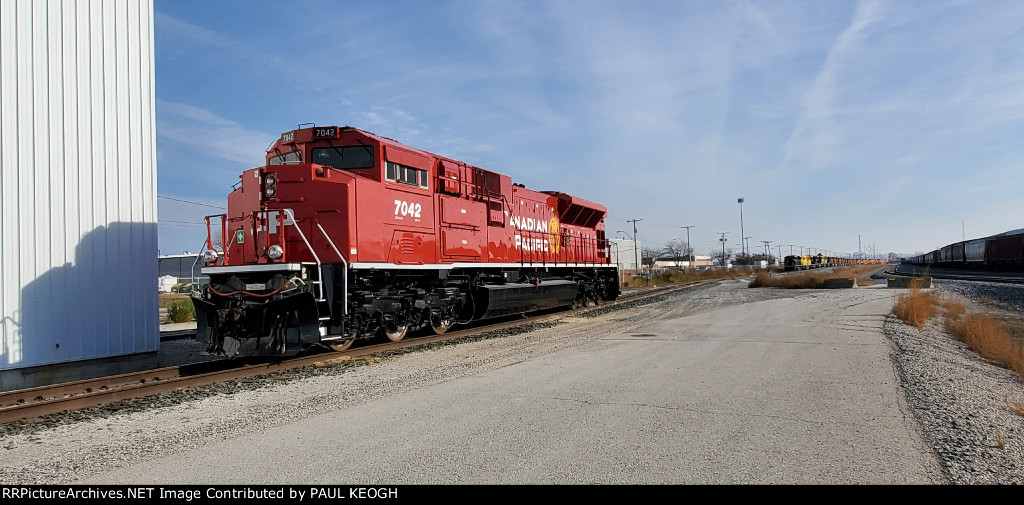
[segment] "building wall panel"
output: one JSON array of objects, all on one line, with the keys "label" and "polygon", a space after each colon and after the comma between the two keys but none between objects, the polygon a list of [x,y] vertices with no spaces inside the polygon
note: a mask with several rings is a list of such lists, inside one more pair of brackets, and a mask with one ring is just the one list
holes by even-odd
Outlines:
[{"label": "building wall panel", "polygon": [[0,263],[0,370],[153,351],[159,348],[157,293],[152,284],[157,275],[157,239],[152,0],[5,0],[0,5],[0,137]]}]

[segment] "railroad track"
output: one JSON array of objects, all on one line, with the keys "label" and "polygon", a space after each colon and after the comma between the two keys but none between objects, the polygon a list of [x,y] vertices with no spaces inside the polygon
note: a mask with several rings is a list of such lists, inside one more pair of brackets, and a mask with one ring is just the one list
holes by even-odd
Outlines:
[{"label": "railroad track", "polygon": [[934,279],[941,279],[1018,284],[1024,284],[1024,276],[1018,273],[1014,274],[1008,274],[977,272],[964,272],[947,269],[933,269],[908,265],[897,265],[887,269],[887,273],[891,275],[908,276],[918,277],[923,276],[928,276]]},{"label": "railroad track", "polygon": [[37,419],[49,415],[106,405],[125,400],[137,399],[183,389],[278,372],[298,367],[329,364],[343,360],[426,345],[436,342],[453,340],[485,332],[532,324],[564,316],[568,313],[576,314],[649,298],[714,281],[704,281],[692,284],[635,289],[623,292],[617,300],[573,311],[561,310],[483,324],[438,335],[423,335],[392,342],[359,346],[342,352],[326,352],[273,361],[221,360],[170,367],[0,393],[0,424]]}]

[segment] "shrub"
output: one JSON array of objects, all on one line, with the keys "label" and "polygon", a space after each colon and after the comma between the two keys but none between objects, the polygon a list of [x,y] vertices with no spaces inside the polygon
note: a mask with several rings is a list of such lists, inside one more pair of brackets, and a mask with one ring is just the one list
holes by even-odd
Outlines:
[{"label": "shrub", "polygon": [[980,314],[970,314],[957,319],[947,318],[947,328],[954,337],[968,345],[975,352],[999,365],[1014,371],[1024,379],[1024,347],[1010,336],[1002,322],[991,316]]},{"label": "shrub", "polygon": [[945,326],[949,331],[951,328],[953,323],[962,317],[965,312],[965,307],[963,303],[951,300],[944,300],[941,304],[945,312]]},{"label": "shrub", "polygon": [[927,321],[935,312],[935,307],[937,300],[932,294],[918,290],[911,290],[910,294],[900,295],[892,312],[903,321],[918,328],[922,328]]},{"label": "shrub", "polygon": [[945,313],[944,326],[947,333],[968,346],[972,351],[998,365],[1013,371],[1024,380],[1024,344],[1014,328],[1008,326],[993,316],[982,314],[968,314],[963,303],[951,300],[941,300],[929,293],[913,288],[909,294],[900,296],[892,312],[903,321],[921,329],[940,306]]},{"label": "shrub", "polygon": [[754,278],[748,286],[752,288],[761,287],[776,287],[786,289],[814,289],[823,287],[824,280],[838,278],[843,279],[856,278],[856,284],[861,286],[874,284],[870,279],[870,275],[878,270],[878,266],[852,267],[838,268],[831,272],[806,271],[789,273],[782,275],[774,275],[769,272],[761,270],[756,273]]},{"label": "shrub", "polygon": [[630,280],[626,280],[622,283],[622,287],[635,286],[658,286],[670,284],[682,284],[695,282],[703,280],[709,280],[745,277],[750,275],[749,271],[742,269],[710,269],[703,271],[699,271],[693,269],[688,273],[678,270],[666,270],[657,274],[634,275]]},{"label": "shrub", "polygon": [[170,323],[177,323],[186,322],[194,320],[195,314],[195,309],[193,303],[188,300],[175,302],[168,307],[167,314],[167,321]]}]

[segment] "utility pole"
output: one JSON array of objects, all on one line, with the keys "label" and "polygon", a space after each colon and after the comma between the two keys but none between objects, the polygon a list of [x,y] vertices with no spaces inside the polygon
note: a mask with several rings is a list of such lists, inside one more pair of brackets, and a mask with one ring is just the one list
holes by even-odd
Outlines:
[{"label": "utility pole", "polygon": [[687,232],[687,247],[689,252],[688,255],[688,268],[692,267],[692,263],[693,249],[690,243],[690,237],[689,232],[690,228],[694,227],[694,225],[690,225],[686,226],[681,226],[681,228],[685,228]]},{"label": "utility pole", "polygon": [[635,219],[631,220],[627,220],[626,223],[633,223],[633,232],[634,247],[635,263],[638,269],[638,270],[642,271],[642,267],[639,262],[638,255],[639,254],[638,249],[636,222],[643,220],[641,219]]},{"label": "utility pole", "polygon": [[726,261],[725,250],[726,240],[727,242],[726,235],[727,232],[719,232],[721,236],[719,240],[722,244],[722,251],[721,266],[725,268]]},{"label": "utility pole", "polygon": [[770,257],[770,248],[769,243],[770,245],[771,241],[762,241],[764,245],[766,260]]}]

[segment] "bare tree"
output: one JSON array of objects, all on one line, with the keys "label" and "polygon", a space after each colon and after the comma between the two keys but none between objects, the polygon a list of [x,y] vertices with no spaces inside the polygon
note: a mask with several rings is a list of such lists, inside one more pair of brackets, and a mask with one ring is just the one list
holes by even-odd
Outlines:
[{"label": "bare tree", "polygon": [[211,244],[214,249],[223,250],[223,238],[220,230],[213,230],[212,235],[212,244]]},{"label": "bare tree", "polygon": [[655,262],[659,255],[660,251],[644,247],[641,250],[641,259],[642,265],[649,268],[653,268]]},{"label": "bare tree", "polygon": [[733,254],[733,249],[725,249],[723,254],[723,249],[713,249],[709,254],[713,260],[721,266],[725,266],[728,260]]},{"label": "bare tree", "polygon": [[693,252],[692,247],[684,241],[680,239],[674,239],[666,243],[662,251],[664,256],[668,259],[675,261],[677,268],[681,267],[684,261],[689,261],[690,256]]}]

